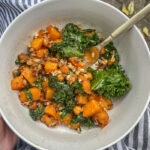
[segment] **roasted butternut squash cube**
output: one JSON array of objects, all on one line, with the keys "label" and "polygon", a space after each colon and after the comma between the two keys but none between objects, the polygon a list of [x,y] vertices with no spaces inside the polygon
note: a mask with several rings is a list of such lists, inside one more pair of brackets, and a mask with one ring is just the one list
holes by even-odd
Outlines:
[{"label": "roasted butternut squash cube", "polygon": [[24,88],[25,85],[23,76],[19,76],[15,77],[15,78],[11,80],[11,86],[12,90],[22,90],[20,89]]},{"label": "roasted butternut squash cube", "polygon": [[82,111],[82,110],[81,106],[75,106],[73,109],[73,111],[75,115],[79,115]]},{"label": "roasted butternut squash cube", "polygon": [[22,72],[22,74],[27,81],[31,84],[35,82],[36,81],[36,77],[34,76],[32,71],[29,67],[25,67]]},{"label": "roasted butternut squash cube", "polygon": [[31,92],[33,101],[35,101],[40,100],[41,94],[41,90],[35,87],[31,88],[28,90]]},{"label": "roasted butternut squash cube", "polygon": [[102,111],[97,113],[93,116],[93,120],[96,121],[98,121],[101,127],[102,128],[103,128],[108,124],[109,118],[109,117],[106,111],[104,110]]},{"label": "roasted butternut squash cube", "polygon": [[56,62],[48,61],[46,62],[45,63],[45,71],[48,72],[52,72],[56,70],[57,70],[58,66],[58,64]]},{"label": "roasted butternut squash cube", "polygon": [[42,82],[42,87],[44,88],[48,87],[48,81],[49,81],[47,77],[46,80]]},{"label": "roasted butternut squash cube", "polygon": [[44,109],[45,114],[49,115],[55,118],[57,117],[56,109],[55,109],[54,105],[48,105],[47,107],[46,105],[45,111]]},{"label": "roasted butternut squash cube", "polygon": [[97,100],[97,95],[96,94],[92,94],[88,96],[88,99],[89,101],[94,99]]},{"label": "roasted butternut squash cube", "polygon": [[26,97],[26,93],[24,91],[20,91],[19,93],[19,97],[22,104],[23,103],[28,102],[28,99]]},{"label": "roasted butternut squash cube", "polygon": [[47,57],[48,55],[48,49],[44,48],[46,49],[40,49],[37,51],[36,52],[38,58],[41,58],[45,56]]},{"label": "roasted butternut squash cube", "polygon": [[63,66],[61,66],[60,69],[62,73],[67,75],[68,73],[69,75],[69,67],[65,65]]},{"label": "roasted butternut squash cube", "polygon": [[31,43],[31,47],[35,49],[35,50],[39,50],[42,46],[43,42],[43,38],[35,38]]},{"label": "roasted butternut squash cube", "polygon": [[46,114],[41,117],[41,121],[43,122],[48,126],[50,126],[51,125],[53,120],[51,119],[53,118],[51,118],[47,115]]},{"label": "roasted butternut squash cube", "polygon": [[38,34],[38,38],[42,38],[42,36],[44,32],[44,31],[45,30],[41,29]]},{"label": "roasted butternut squash cube", "polygon": [[90,101],[84,105],[83,110],[83,117],[88,117],[92,116],[97,113],[101,111],[101,109],[98,102],[96,100],[92,100]]},{"label": "roasted butternut squash cube", "polygon": [[84,68],[85,67],[85,63],[81,61],[81,59],[77,57],[72,57],[68,59],[70,60],[69,61],[75,66],[80,68]]},{"label": "roasted butternut squash cube", "polygon": [[89,80],[86,80],[82,81],[81,85],[82,83],[82,89],[83,89],[85,93],[90,94],[91,94],[91,88],[90,81]]},{"label": "roasted butternut squash cube", "polygon": [[59,31],[58,32],[56,28],[51,25],[47,28],[47,32],[48,31],[50,35],[50,39],[53,40],[59,39],[61,37],[61,33]]},{"label": "roasted butternut squash cube", "polygon": [[46,90],[46,99],[51,100],[52,100],[52,97],[55,92],[52,88],[48,87]]},{"label": "roasted butternut squash cube", "polygon": [[64,41],[62,39],[59,39],[55,40],[55,43],[62,43]]},{"label": "roasted butternut squash cube", "polygon": [[83,105],[87,103],[87,97],[83,95],[80,94],[76,96],[77,103],[80,105]]},{"label": "roasted butternut squash cube", "polygon": [[102,96],[98,96],[97,99],[97,100],[99,103],[99,105],[108,110],[110,110],[111,109],[113,105],[111,100],[106,99]]},{"label": "roasted butternut squash cube", "polygon": [[70,124],[69,127],[75,130],[80,127],[80,123],[76,123],[78,124]]},{"label": "roasted butternut squash cube", "polygon": [[72,76],[71,74],[68,80],[68,81],[70,85],[76,81],[77,80],[77,76],[73,74]]},{"label": "roasted butternut squash cube", "polygon": [[62,123],[66,125],[70,125],[70,124],[72,117],[72,113],[67,114],[64,118],[63,117]]},{"label": "roasted butternut squash cube", "polygon": [[36,109],[37,107],[37,102],[35,101],[31,102],[29,105],[29,109],[32,110]]}]

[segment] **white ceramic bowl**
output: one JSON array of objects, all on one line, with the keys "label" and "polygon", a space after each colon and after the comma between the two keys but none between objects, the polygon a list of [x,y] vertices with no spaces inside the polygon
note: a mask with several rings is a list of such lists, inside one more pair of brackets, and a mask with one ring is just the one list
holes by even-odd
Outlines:
[{"label": "white ceramic bowl", "polygon": [[28,113],[28,109],[22,106],[19,102],[17,92],[12,91],[10,87],[10,81],[12,77],[11,71],[15,68],[14,63],[17,55],[26,47],[31,40],[34,33],[43,27],[45,27],[49,24],[52,24],[61,26],[68,22],[79,22],[85,25],[98,29],[107,35],[128,19],[126,16],[117,9],[110,5],[101,1],[95,0],[49,0],[35,6],[21,14],[7,29],[0,41],[0,53],[1,51],[0,60],[1,60],[0,67],[1,72],[0,75],[0,104],[2,116],[13,131],[25,141],[39,149],[60,150],[88,150],[103,149],[113,144],[121,139],[130,132],[137,123],[143,114],[148,104],[149,100],[150,78],[150,58],[148,46],[138,29],[135,27],[115,41],[115,44],[118,49],[121,59],[121,63],[126,70],[132,84],[132,88],[126,96],[115,103],[113,110],[110,111],[110,122],[102,131],[98,128],[93,128],[89,130],[85,130],[80,134],[78,134],[72,130],[62,126],[54,128],[49,128],[39,122],[34,122],[30,117]]}]

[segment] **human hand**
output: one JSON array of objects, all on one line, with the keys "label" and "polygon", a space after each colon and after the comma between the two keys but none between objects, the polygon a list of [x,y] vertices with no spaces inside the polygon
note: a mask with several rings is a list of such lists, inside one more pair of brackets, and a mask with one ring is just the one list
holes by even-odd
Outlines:
[{"label": "human hand", "polygon": [[9,128],[3,120],[1,116],[0,117],[0,150],[13,150],[14,147],[17,141],[17,137]]}]

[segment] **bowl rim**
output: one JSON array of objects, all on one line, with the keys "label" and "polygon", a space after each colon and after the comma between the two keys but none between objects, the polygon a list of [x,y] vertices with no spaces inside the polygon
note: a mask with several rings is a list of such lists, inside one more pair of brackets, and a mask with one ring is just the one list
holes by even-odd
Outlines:
[{"label": "bowl rim", "polygon": [[[117,138],[117,139],[110,143],[102,147],[97,149],[98,150],[106,149],[107,148],[115,144],[119,141],[123,139],[126,135],[130,133],[132,129],[136,126],[142,117],[150,101],[150,95],[149,93],[147,101],[141,113],[133,125],[121,136]],[[41,5],[41,6],[51,2],[55,0],[44,0],[46,1],[42,1],[27,9],[20,13],[8,26],[2,35],[0,39],[0,45],[7,32],[11,26],[13,26],[14,23],[22,17],[27,13],[28,13],[34,9],[35,9]],[[0,113],[2,117],[12,131],[20,138],[27,143],[34,147],[38,149],[45,150],[47,149],[41,147],[40,145],[36,145],[36,144],[30,141],[18,132],[11,124],[8,120],[4,113],[3,112],[1,108],[0,109]],[[90,1],[97,2],[98,2],[114,10],[121,15],[127,20],[130,18],[127,16],[117,8],[114,6],[106,2],[98,0],[92,0]],[[149,59],[150,61],[150,53],[149,48],[145,39],[144,38],[142,34],[139,30],[135,24],[133,27],[135,30],[139,35],[141,39],[145,46]]]}]

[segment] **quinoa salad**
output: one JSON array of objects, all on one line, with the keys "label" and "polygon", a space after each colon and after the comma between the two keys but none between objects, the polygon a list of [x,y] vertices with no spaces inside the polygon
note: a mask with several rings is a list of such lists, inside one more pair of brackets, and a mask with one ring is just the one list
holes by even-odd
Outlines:
[{"label": "quinoa salad", "polygon": [[[61,30],[54,26],[50,25],[45,29],[41,29],[33,38],[26,51],[19,54],[15,62],[18,68],[13,71],[13,78],[11,81],[11,88],[18,91],[19,99],[22,105],[26,106],[29,110],[29,114],[34,121],[38,120],[50,127],[54,127],[60,125],[65,125],[75,130],[80,133],[83,126],[89,128],[96,126],[103,128],[109,123],[109,118],[108,111],[113,108],[113,100],[125,95],[129,90],[131,86],[130,81],[121,65],[119,64],[120,58],[117,50],[112,42],[107,45],[99,51],[96,47],[103,39],[99,37],[99,33],[94,29],[82,29],[77,24],[69,23]],[[94,68],[90,66],[97,61],[97,62]]]}]

